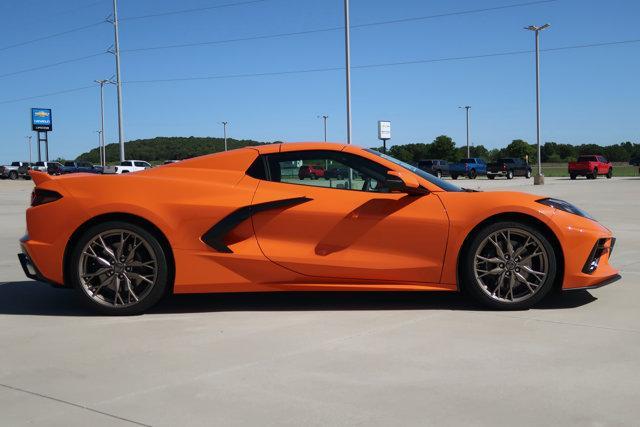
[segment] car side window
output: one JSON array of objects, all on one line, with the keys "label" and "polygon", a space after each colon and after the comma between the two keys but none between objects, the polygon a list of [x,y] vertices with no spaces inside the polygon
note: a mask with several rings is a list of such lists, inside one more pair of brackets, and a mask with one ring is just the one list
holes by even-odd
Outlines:
[{"label": "car side window", "polygon": [[267,173],[267,179],[274,182],[330,188],[374,192],[389,192],[385,184],[388,169],[380,164],[359,156],[344,152],[325,150],[307,150],[266,155]]}]

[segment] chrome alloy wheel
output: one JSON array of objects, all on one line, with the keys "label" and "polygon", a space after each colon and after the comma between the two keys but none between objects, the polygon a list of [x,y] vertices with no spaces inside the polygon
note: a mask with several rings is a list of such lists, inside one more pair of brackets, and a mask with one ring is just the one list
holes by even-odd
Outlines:
[{"label": "chrome alloy wheel", "polygon": [[117,229],[102,232],[97,235],[84,246],[79,259],[78,270],[80,283],[85,293],[99,304],[115,308],[120,308],[135,305],[149,294],[155,285],[158,274],[158,268],[156,256],[150,244],[138,234],[129,230]]},{"label": "chrome alloy wheel", "polygon": [[483,240],[474,254],[474,275],[483,292],[496,301],[514,303],[527,300],[537,293],[545,283],[549,270],[549,256],[544,246],[537,237],[525,230],[516,228],[506,228],[492,233]]}]

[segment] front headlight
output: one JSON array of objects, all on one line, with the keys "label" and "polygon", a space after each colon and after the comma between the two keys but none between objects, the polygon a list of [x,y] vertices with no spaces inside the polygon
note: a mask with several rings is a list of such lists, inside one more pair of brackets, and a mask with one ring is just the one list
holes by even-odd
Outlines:
[{"label": "front headlight", "polygon": [[595,219],[583,210],[568,202],[561,200],[553,198],[545,198],[543,199],[537,200],[537,202],[563,211],[590,219],[595,221]]}]

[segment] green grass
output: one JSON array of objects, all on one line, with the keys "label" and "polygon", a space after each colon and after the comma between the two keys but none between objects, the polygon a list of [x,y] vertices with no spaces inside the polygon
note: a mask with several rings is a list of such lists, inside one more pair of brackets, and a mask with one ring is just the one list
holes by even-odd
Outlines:
[{"label": "green grass", "polygon": [[[545,176],[550,177],[568,177],[568,167],[566,163],[562,164],[547,164],[543,163],[543,172]],[[631,166],[627,164],[614,164],[614,176],[630,177],[635,176],[640,176],[639,167],[635,166]],[[537,169],[535,165],[531,165],[534,172],[534,174]]]}]

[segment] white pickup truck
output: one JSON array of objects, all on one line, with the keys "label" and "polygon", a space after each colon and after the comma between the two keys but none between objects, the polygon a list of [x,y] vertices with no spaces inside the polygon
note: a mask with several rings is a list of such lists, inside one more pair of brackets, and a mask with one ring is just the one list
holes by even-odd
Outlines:
[{"label": "white pickup truck", "polygon": [[128,161],[123,161],[119,165],[115,167],[115,173],[118,174],[134,172],[141,171],[148,169],[152,167],[149,163],[145,161],[135,160],[130,160]]}]

